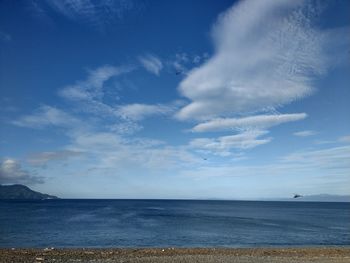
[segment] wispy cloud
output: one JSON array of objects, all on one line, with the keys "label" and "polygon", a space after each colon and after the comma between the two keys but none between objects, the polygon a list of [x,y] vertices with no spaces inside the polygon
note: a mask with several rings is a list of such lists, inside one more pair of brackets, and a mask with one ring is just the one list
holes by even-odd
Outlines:
[{"label": "wispy cloud", "polygon": [[[258,196],[266,195],[283,196],[290,195],[294,192],[299,192],[307,194],[318,194],[323,191],[333,194],[350,194],[348,186],[350,183],[349,175],[350,171],[350,146],[345,146],[341,147],[335,147],[316,150],[305,150],[286,155],[273,163],[257,165],[243,165],[237,164],[233,165],[225,163],[221,164],[213,163],[208,162],[206,165],[199,166],[195,168],[182,171],[181,175],[193,177],[198,179],[211,177],[222,178],[228,177],[232,186],[237,182],[241,198],[247,194],[248,197],[257,196],[249,190],[245,193],[242,189],[250,189],[253,187],[259,193]],[[267,183],[261,184],[262,179]]]},{"label": "wispy cloud", "polygon": [[241,166],[243,165],[233,167],[225,165],[217,166],[217,173],[215,167],[205,167],[198,169],[202,171],[208,169],[207,171],[202,173],[198,172],[194,172],[193,175],[200,176],[238,176],[240,177],[257,175],[262,176],[272,175],[277,176],[293,175],[298,178],[303,177],[317,177],[324,176],[329,178],[338,176],[347,178],[350,171],[350,164],[348,161],[350,157],[350,146],[341,146],[315,150],[304,150],[285,155],[278,160],[273,164],[269,164],[249,166]]},{"label": "wispy cloud", "polygon": [[316,131],[308,130],[304,130],[306,131],[301,131],[293,133],[293,135],[300,137],[307,137],[312,136],[318,133],[314,132]]},{"label": "wispy cloud", "polygon": [[61,15],[70,20],[85,24],[87,24],[100,30],[104,30],[105,26],[120,21],[131,11],[138,8],[133,0],[112,0],[102,1],[80,0],[43,0],[45,1],[32,0],[32,8],[41,15],[45,14],[46,16],[53,11]]},{"label": "wispy cloud", "polygon": [[314,166],[313,168],[319,167],[320,168],[329,168],[331,174],[332,168],[341,169],[341,170],[345,169],[350,172],[350,164],[348,161],[350,157],[350,146],[348,145],[346,146],[342,146],[330,148],[314,150],[302,151],[290,154],[282,158],[282,163],[294,163],[305,164],[309,166],[309,167]]},{"label": "wispy cloud", "polygon": [[184,167],[188,167],[192,164],[198,161],[198,158],[186,150],[186,148],[169,146],[165,142],[142,138],[127,139],[111,132],[84,132],[74,134],[71,138],[71,143],[66,148],[72,151],[85,152],[90,159],[81,162],[81,168],[90,171],[95,171],[104,170],[105,173],[117,175],[121,173],[133,174],[136,171],[145,175],[150,172],[155,173],[160,173],[165,170],[170,171],[176,168],[180,169]]},{"label": "wispy cloud", "polygon": [[88,76],[85,80],[79,81],[73,85],[68,85],[59,91],[59,95],[68,101],[73,102],[73,106],[79,111],[95,115],[100,119],[106,119],[110,118],[108,126],[109,126],[111,130],[119,132],[123,134],[129,134],[139,130],[143,127],[136,123],[148,117],[155,116],[164,116],[172,114],[182,105],[179,101],[170,102],[169,104],[152,104],[134,103],[121,105],[117,102],[117,98],[114,99],[109,96],[107,91],[114,88],[106,84],[114,78],[130,72],[135,68],[132,66],[125,66],[117,67],[106,65],[90,71]]},{"label": "wispy cloud", "polygon": [[104,65],[88,72],[87,78],[70,85],[65,86],[58,91],[59,96],[69,103],[71,107],[66,107],[64,111],[58,108],[46,105],[42,106],[31,114],[24,115],[12,121],[12,124],[22,127],[37,128],[43,128],[51,126],[62,127],[72,130],[87,129],[99,125],[101,129],[105,129],[122,134],[131,134],[142,129],[141,125],[137,123],[148,117],[157,116],[168,116],[173,115],[176,110],[183,105],[183,101],[178,100],[165,104],[151,104],[135,103],[120,105],[117,97],[114,98],[109,95],[114,88],[112,80],[121,75],[131,72],[136,67],[130,66],[122,66],[118,67],[109,65]]},{"label": "wispy cloud", "polygon": [[108,126],[108,130],[109,130],[112,132],[116,132],[117,134],[124,135],[129,135],[134,134],[134,133],[143,129],[142,125],[134,121],[127,119],[125,119],[124,117],[123,122],[115,123],[111,125]]},{"label": "wispy cloud", "polygon": [[57,108],[45,105],[40,107],[37,111],[32,114],[28,115],[22,116],[16,120],[12,121],[13,124],[17,126],[32,128],[41,128],[49,126],[68,127],[73,127],[82,126],[82,122],[76,118],[69,114]]},{"label": "wispy cloud", "polygon": [[11,41],[12,39],[11,35],[8,34],[4,32],[0,31],[0,41],[7,42]]},{"label": "wispy cloud", "polygon": [[350,135],[346,135],[348,136],[343,136],[338,139],[339,142],[346,143],[350,143]]},{"label": "wispy cloud", "polygon": [[223,156],[227,156],[231,155],[231,150],[237,150],[248,149],[253,148],[260,145],[268,143],[271,141],[271,138],[267,138],[259,139],[258,138],[268,133],[267,131],[255,130],[247,131],[239,134],[224,136],[217,138],[196,138],[190,142],[190,147],[197,149],[201,149],[209,152],[210,153],[219,155]]},{"label": "wispy cloud", "polygon": [[86,80],[82,81],[78,81],[76,84],[67,86],[58,92],[63,98],[74,101],[84,101],[101,100],[103,97],[103,87],[106,81],[110,80],[110,79],[119,75],[127,73],[132,71],[133,67],[130,66],[118,67],[107,65],[105,65],[89,71],[89,74]]},{"label": "wispy cloud", "polygon": [[60,150],[60,151],[40,152],[41,153],[32,154],[27,158],[27,162],[31,164],[32,165],[39,166],[44,165],[51,161],[64,160],[68,159],[68,158],[80,156],[83,153],[81,152],[65,150]]},{"label": "wispy cloud", "polygon": [[301,1],[248,0],[240,2],[220,16],[213,29],[213,38],[215,45],[215,53],[208,61],[198,68],[193,69],[181,83],[179,87],[181,94],[191,100],[190,104],[182,108],[176,116],[180,119],[205,119],[261,111],[271,108],[281,106],[306,96],[313,92],[314,88],[311,81],[315,75],[324,73],[327,68],[325,45],[330,43],[325,40],[325,34],[313,26],[313,19],[319,12],[316,7]]},{"label": "wispy cloud", "polygon": [[154,55],[148,54],[149,55],[141,56],[140,55],[139,60],[143,67],[148,71],[158,76],[163,67],[163,63],[162,62],[159,58]]},{"label": "wispy cloud", "polygon": [[283,123],[301,120],[306,118],[308,114],[302,113],[297,113],[295,114],[285,114],[263,115],[259,115],[240,118],[219,118],[215,119],[199,124],[192,128],[192,132],[201,132],[224,131],[234,130],[249,129],[263,129],[271,127]]},{"label": "wispy cloud", "polygon": [[350,135],[345,135],[340,137],[335,140],[319,140],[315,141],[315,144],[323,145],[326,144],[337,144],[341,143],[342,144],[346,144],[350,143]]},{"label": "wispy cloud", "polygon": [[132,120],[134,121],[138,121],[150,116],[156,116],[154,115],[162,116],[169,115],[175,112],[176,108],[174,105],[152,104],[139,104],[135,103],[137,104],[130,104],[122,106],[118,108],[118,113],[122,118]]},{"label": "wispy cloud", "polygon": [[184,74],[188,72],[188,70],[187,65],[190,60],[189,61],[189,56],[188,54],[183,52],[184,53],[178,53],[175,55],[175,59],[172,63],[173,66],[177,74]]},{"label": "wispy cloud", "polygon": [[[64,161],[67,171],[72,168],[73,174],[94,174],[99,177],[101,173],[114,175],[138,172],[136,173],[159,172],[184,167],[191,163],[196,162],[198,158],[184,146],[171,146],[165,143],[150,139],[128,136],[143,127],[137,123],[148,117],[155,116],[171,116],[184,103],[180,101],[174,101],[167,104],[149,104],[135,103],[120,105],[107,96],[113,78],[129,72],[132,68],[126,67],[103,66],[89,72],[87,78],[62,88],[59,92],[60,97],[69,103],[64,111],[52,106],[42,106],[35,112],[18,118],[12,123],[18,126],[32,128],[61,128],[68,141],[59,151],[47,151],[32,155],[27,158],[27,163],[33,166],[54,165],[54,161]],[[76,167],[76,158],[79,158],[79,167]]]},{"label": "wispy cloud", "polygon": [[110,117],[115,119],[119,117],[117,110],[117,106],[116,102],[117,98],[113,101],[113,98],[109,97],[108,99],[109,103],[105,103],[106,95],[106,91],[109,87],[106,83],[116,77],[130,72],[135,68],[132,66],[123,66],[117,67],[108,65],[104,65],[88,72],[88,76],[85,80],[77,81],[75,84],[66,86],[59,91],[59,95],[66,100],[73,103],[72,104],[78,111],[85,112],[99,116],[101,118],[106,118]]},{"label": "wispy cloud", "polygon": [[21,164],[16,160],[15,159],[5,158],[7,159],[0,160],[0,184],[6,184],[10,183],[12,184],[16,183],[27,184],[32,184],[43,183],[43,178],[35,175],[33,175],[28,171],[22,168]]},{"label": "wispy cloud", "polygon": [[[58,151],[49,151],[31,155],[27,159],[28,164],[34,166],[51,165],[53,161],[64,161],[67,167],[75,167],[76,163],[76,158],[79,158],[79,167],[72,170],[72,174],[93,174],[99,177],[102,170],[104,174],[114,175],[134,173],[151,174],[187,167],[198,161],[198,157],[194,154],[188,151],[186,147],[178,146],[171,146],[162,141],[158,141],[146,138],[124,136],[128,131],[119,132],[122,128],[119,124],[115,124],[111,127],[107,125],[96,125],[95,121],[84,117],[84,122],[80,118],[78,122],[74,122],[69,125],[63,119],[54,117],[47,120],[46,115],[41,113],[34,115],[23,116],[16,124],[24,127],[35,128],[43,128],[51,126],[60,127],[68,140],[67,144],[63,146],[64,150]],[[136,116],[135,113],[131,117],[137,119],[146,117],[141,114]],[[154,114],[153,110],[145,115]],[[127,120],[121,124],[129,123]],[[128,130],[131,127],[123,127]]]},{"label": "wispy cloud", "polygon": [[175,73],[178,75],[187,75],[190,70],[195,67],[199,66],[200,64],[205,62],[208,58],[208,53],[198,54],[191,55],[185,52],[175,53],[175,57],[170,59],[169,64],[174,70],[175,68]]}]

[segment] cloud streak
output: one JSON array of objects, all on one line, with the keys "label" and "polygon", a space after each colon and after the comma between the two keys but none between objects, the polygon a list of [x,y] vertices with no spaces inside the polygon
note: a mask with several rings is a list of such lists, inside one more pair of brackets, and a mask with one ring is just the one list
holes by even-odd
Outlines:
[{"label": "cloud streak", "polygon": [[45,105],[40,107],[37,111],[32,114],[23,116],[16,120],[12,121],[12,124],[22,127],[33,128],[43,128],[48,126],[69,127],[77,127],[82,125],[80,120],[65,112],[57,108],[50,106]]},{"label": "cloud streak", "polygon": [[257,139],[260,137],[267,134],[269,132],[258,130],[252,130],[254,131],[249,131],[234,135],[224,136],[217,138],[196,138],[190,142],[190,147],[197,149],[201,149],[209,152],[215,154],[223,156],[227,156],[231,155],[231,150],[244,150],[253,148],[270,142],[272,138]]},{"label": "cloud streak", "polygon": [[339,142],[346,143],[350,143],[350,135],[346,135],[348,136],[343,136],[338,139]]},{"label": "cloud streak", "polygon": [[161,69],[162,71],[163,65],[163,64],[159,58],[153,55],[149,54],[144,56],[139,57],[139,60],[142,65],[145,69],[151,73],[156,75],[159,76]]},{"label": "cloud streak", "polygon": [[118,107],[118,113],[122,118],[131,120],[135,121],[139,121],[147,117],[152,116],[158,115],[159,116],[164,116],[169,115],[174,112],[176,108],[172,105],[154,104],[156,105],[150,104],[141,104],[135,103],[137,104],[130,104]]},{"label": "cloud streak", "polygon": [[264,115],[260,115],[252,116],[241,118],[221,118],[215,119],[199,124],[192,128],[192,132],[203,132],[224,131],[246,129],[252,129],[250,128],[259,129],[268,128],[274,126],[284,123],[289,122],[301,120],[306,118],[308,114],[302,113],[297,113],[295,114],[284,114]]},{"label": "cloud streak", "polygon": [[301,131],[293,133],[293,135],[300,137],[307,137],[312,136],[316,134],[317,133],[311,130],[304,130],[306,131]]},{"label": "cloud streak", "polygon": [[27,162],[31,164],[32,165],[39,166],[44,165],[50,161],[67,160],[68,158],[80,156],[83,153],[81,152],[65,150],[60,150],[62,151],[55,151],[36,153],[37,154],[32,154],[27,158]]}]

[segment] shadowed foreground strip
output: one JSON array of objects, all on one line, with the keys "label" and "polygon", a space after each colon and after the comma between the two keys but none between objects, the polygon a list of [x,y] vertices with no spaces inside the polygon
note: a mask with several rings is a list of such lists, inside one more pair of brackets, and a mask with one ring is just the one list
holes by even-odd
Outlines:
[{"label": "shadowed foreground strip", "polygon": [[0,262],[82,262],[167,262],[171,263],[180,262],[186,263],[187,262],[240,262],[244,263],[257,262],[278,262],[282,263],[287,262],[291,263],[298,262],[324,262],[337,263],[350,262],[350,248],[262,248],[240,249],[188,249],[160,248],[158,249],[51,249],[0,249]]}]

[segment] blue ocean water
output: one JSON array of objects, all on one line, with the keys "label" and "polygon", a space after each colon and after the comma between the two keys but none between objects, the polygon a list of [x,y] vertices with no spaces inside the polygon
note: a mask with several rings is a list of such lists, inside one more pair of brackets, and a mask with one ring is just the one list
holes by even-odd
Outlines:
[{"label": "blue ocean water", "polygon": [[42,201],[0,201],[0,247],[180,247],[245,247],[268,246],[306,246],[329,245],[350,245],[350,203],[277,202],[222,201],[156,200],[44,200]]}]

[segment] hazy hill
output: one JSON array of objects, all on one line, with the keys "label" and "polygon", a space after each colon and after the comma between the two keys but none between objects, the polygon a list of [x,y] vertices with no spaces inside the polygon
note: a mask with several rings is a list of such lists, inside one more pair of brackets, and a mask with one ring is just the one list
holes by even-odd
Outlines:
[{"label": "hazy hill", "polygon": [[336,195],[324,194],[320,194],[318,195],[308,195],[302,196],[298,198],[290,198],[276,199],[279,201],[289,201],[304,202],[302,201],[309,202],[350,202],[350,195]]},{"label": "hazy hill", "polygon": [[328,202],[350,202],[350,196],[348,195],[334,195],[324,194],[321,194],[317,195],[309,195],[298,198],[297,199],[296,201],[311,201]]},{"label": "hazy hill", "polygon": [[58,197],[40,193],[32,190],[28,187],[23,185],[17,184],[13,185],[0,185],[0,199],[27,199],[32,200],[53,199],[57,199]]}]

